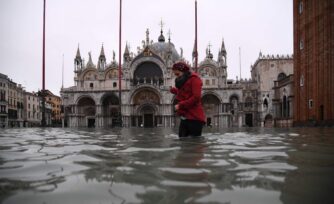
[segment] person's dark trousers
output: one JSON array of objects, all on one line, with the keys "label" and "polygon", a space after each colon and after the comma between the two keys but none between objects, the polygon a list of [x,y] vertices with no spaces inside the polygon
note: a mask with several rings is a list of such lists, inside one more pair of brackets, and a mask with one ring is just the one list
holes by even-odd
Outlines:
[{"label": "person's dark trousers", "polygon": [[179,130],[179,137],[195,136],[201,136],[202,132],[203,123],[201,121],[193,120],[182,120],[182,118],[180,123]]}]

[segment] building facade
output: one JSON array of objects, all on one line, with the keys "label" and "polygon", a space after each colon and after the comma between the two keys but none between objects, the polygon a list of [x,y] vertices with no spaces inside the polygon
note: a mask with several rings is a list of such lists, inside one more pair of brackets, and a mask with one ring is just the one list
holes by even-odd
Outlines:
[{"label": "building facade", "polygon": [[[174,86],[175,78],[172,73],[172,65],[178,61],[184,61],[182,48],[179,54],[170,39],[166,41],[162,30],[157,42],[150,41],[148,29],[142,46],[137,48],[136,54],[130,52],[127,45],[123,55],[121,86],[121,108],[119,108],[120,101],[118,95],[119,84],[118,79],[118,62],[116,62],[114,53],[110,63],[108,63],[102,46],[97,65],[94,64],[90,52],[87,64],[81,57],[79,47],[74,62],[75,86],[61,89],[61,95],[64,106],[65,123],[70,127],[109,127],[116,123],[118,116],[122,115],[123,127],[154,127],[158,126],[167,127],[174,127],[179,123],[173,109],[174,97],[169,91],[170,86]],[[209,47],[206,51],[206,57],[199,63],[198,72],[203,80],[202,102],[207,118],[207,125],[217,127],[231,127],[252,126],[257,123],[254,111],[256,96],[249,87],[254,87],[254,83],[237,83],[227,80],[227,54],[224,42],[222,42],[216,60],[211,52]],[[245,113],[245,97],[249,102]]]},{"label": "building facade", "polygon": [[334,1],[330,0],[324,0],[320,1],[314,0],[293,0],[294,31],[294,87],[295,91],[294,116],[294,121],[295,125],[334,125],[334,71],[333,67],[334,59]]},{"label": "building facade", "polygon": [[24,117],[24,127],[33,127],[40,126],[41,124],[41,118],[40,105],[41,101],[39,95],[38,97],[37,93],[31,92],[25,92],[24,97],[25,95],[24,104],[25,108]]},{"label": "building facade", "polygon": [[6,75],[2,74],[0,74],[0,127],[3,128],[7,127],[8,125],[8,88],[8,78]]},{"label": "building facade", "polygon": [[[293,57],[288,55],[287,56],[277,55],[264,55],[260,52],[259,56],[255,63],[251,67],[251,74],[252,80],[256,82],[258,94],[257,95],[257,115],[258,122],[257,126],[267,127],[271,127],[275,126],[275,119],[282,118],[278,114],[280,110],[278,109],[280,105],[276,103],[278,98],[280,104],[282,98],[287,97],[284,103],[289,107],[288,109],[292,111],[293,103],[293,93],[290,87],[282,90],[283,91],[281,95],[275,95],[275,90],[276,82],[279,82],[289,76],[293,75]],[[281,83],[278,87],[282,87]]]},{"label": "building facade", "polygon": [[61,111],[62,102],[61,97],[58,96],[52,93],[51,91],[47,90],[46,91],[46,102],[50,104],[51,106],[52,111],[51,112],[51,117],[52,125],[56,126],[57,125],[61,125],[62,120]]}]

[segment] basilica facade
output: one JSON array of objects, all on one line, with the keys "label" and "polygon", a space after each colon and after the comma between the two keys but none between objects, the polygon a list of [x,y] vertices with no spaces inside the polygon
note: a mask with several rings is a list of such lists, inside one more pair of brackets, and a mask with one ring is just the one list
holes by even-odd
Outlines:
[{"label": "basilica facade", "polygon": [[[183,53],[178,53],[170,39],[166,40],[162,30],[156,42],[151,40],[147,29],[146,38],[138,49],[136,54],[130,52],[127,45],[124,49],[121,79],[121,100],[119,100],[119,92],[118,63],[115,59],[115,53],[109,64],[106,58],[103,45],[97,62],[95,65],[90,54],[87,64],[83,59],[78,48],[76,56],[74,60],[75,86],[67,88],[62,88],[61,92],[64,108],[65,123],[70,127],[111,127],[117,123],[117,119],[121,117],[123,127],[175,127],[178,123],[178,118],[175,114],[173,107],[175,96],[169,92],[170,88],[174,83],[175,78],[172,73],[172,65],[178,61],[186,61],[183,57]],[[203,82],[202,101],[207,121],[206,125],[216,127],[230,127],[257,126],[257,94],[256,85],[250,81],[246,81],[238,83],[227,79],[227,54],[223,40],[216,60],[210,50],[206,49],[206,58],[199,63],[198,72]]]}]

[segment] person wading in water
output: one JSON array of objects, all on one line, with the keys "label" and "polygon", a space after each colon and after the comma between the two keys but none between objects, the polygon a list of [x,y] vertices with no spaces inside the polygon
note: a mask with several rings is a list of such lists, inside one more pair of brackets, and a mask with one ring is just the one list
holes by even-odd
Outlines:
[{"label": "person wading in water", "polygon": [[173,72],[176,77],[175,82],[175,87],[171,87],[170,92],[176,95],[176,101],[175,110],[180,117],[181,121],[179,127],[179,137],[196,136],[201,136],[202,132],[203,125],[205,124],[205,116],[202,105],[201,100],[202,82],[199,76],[195,73],[190,71],[190,67],[186,63],[182,62],[176,62],[172,68]]}]

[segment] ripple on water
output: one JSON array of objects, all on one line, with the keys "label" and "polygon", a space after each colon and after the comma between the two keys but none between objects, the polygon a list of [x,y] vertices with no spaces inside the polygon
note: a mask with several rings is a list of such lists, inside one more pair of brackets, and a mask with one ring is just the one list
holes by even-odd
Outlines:
[{"label": "ripple on water", "polygon": [[[244,129],[222,130],[204,134],[204,137],[179,139],[174,129],[133,129],[129,128],[119,129],[37,129],[6,129],[0,133],[0,187],[2,191],[1,203],[72,203],[175,203],[257,203],[309,203],[314,200],[305,198],[315,198],[317,194],[324,198],[332,198],[333,182],[329,179],[334,177],[332,169],[334,162],[334,132],[330,129],[321,130],[283,129]],[[296,199],[294,192],[300,196],[299,202],[285,202]]]}]

